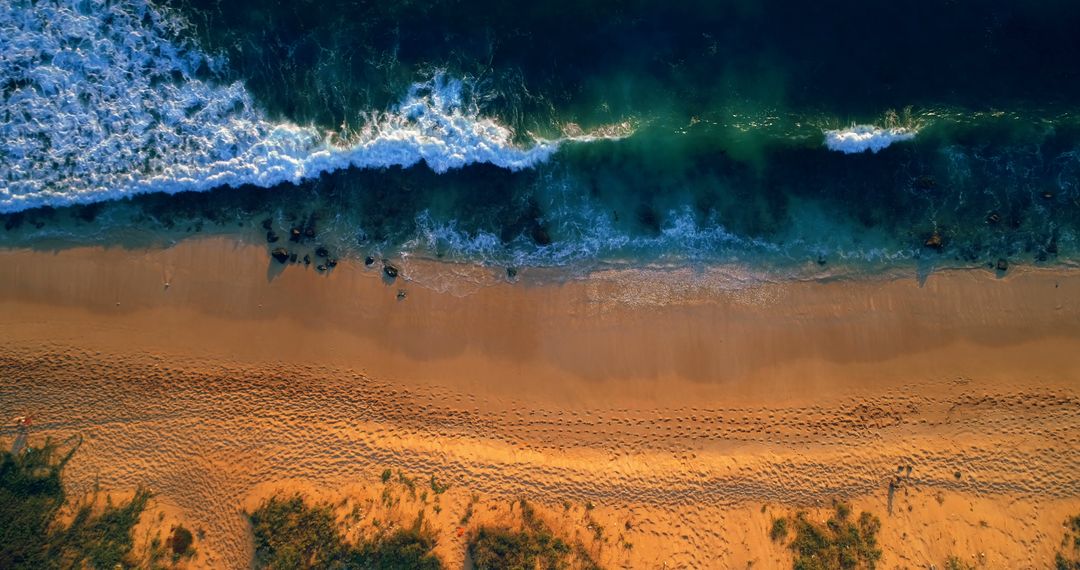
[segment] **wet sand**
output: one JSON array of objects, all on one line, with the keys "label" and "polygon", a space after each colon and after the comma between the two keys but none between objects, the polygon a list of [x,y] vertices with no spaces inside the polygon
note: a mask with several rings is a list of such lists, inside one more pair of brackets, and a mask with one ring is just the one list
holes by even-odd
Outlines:
[{"label": "wet sand", "polygon": [[[882,516],[883,568],[940,566],[948,555],[982,556],[988,566],[1043,567],[1059,544],[1064,517],[1080,508],[1080,272],[1016,269],[1003,278],[984,271],[938,272],[921,285],[912,279],[749,284],[734,288],[729,275],[674,271],[614,271],[559,285],[533,285],[527,271],[516,284],[490,278],[464,297],[383,278],[376,267],[344,262],[326,276],[297,264],[282,271],[261,246],[213,238],[185,242],[168,249],[77,248],[54,251],[0,250],[0,414],[34,416],[36,435],[83,433],[85,444],[67,471],[73,488],[149,486],[170,515],[207,531],[199,562],[211,567],[243,567],[251,553],[241,509],[274,485],[332,490],[371,480],[387,466],[425,478],[433,472],[454,482],[441,522],[452,529],[470,492],[496,503],[522,496],[560,512],[562,500],[596,503],[596,516],[621,529],[620,517],[635,516],[633,550],[606,549],[610,566],[724,567],[779,564],[787,553],[768,542],[765,528],[773,512],[826,505],[839,496]],[[402,272],[427,282],[453,265],[410,262]],[[445,531],[438,549],[450,560],[461,560],[461,539]],[[889,515],[889,485],[902,465],[906,468]]]}]

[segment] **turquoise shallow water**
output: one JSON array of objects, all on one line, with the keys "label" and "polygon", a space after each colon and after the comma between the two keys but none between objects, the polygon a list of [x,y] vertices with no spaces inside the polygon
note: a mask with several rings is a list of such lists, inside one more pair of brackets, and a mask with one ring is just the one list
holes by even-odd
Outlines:
[{"label": "turquoise shallow water", "polygon": [[603,265],[738,263],[801,275],[817,272],[877,272],[922,265],[1073,264],[1080,221],[1080,68],[1074,65],[1080,9],[1067,2],[925,2],[876,6],[853,2],[588,2],[515,5],[497,2],[174,2],[168,3],[12,2],[0,11],[3,95],[0,204],[8,243],[110,241],[136,230],[170,239],[201,229],[248,235],[264,221],[283,237],[293,228],[309,229],[341,255],[413,255],[495,265],[587,268]]}]

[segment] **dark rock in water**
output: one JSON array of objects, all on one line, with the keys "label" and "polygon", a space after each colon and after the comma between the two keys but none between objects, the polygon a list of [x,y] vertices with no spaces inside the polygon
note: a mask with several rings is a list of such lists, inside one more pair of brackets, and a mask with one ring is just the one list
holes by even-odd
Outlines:
[{"label": "dark rock in water", "polygon": [[103,205],[104,204],[100,203],[78,205],[74,206],[72,213],[80,220],[87,223],[91,223],[95,220]]},{"label": "dark rock in water", "polygon": [[649,204],[642,204],[637,211],[637,218],[639,223],[652,234],[659,234],[661,227],[661,222],[654,209]]},{"label": "dark rock in water", "polygon": [[827,264],[827,259],[825,255],[823,254],[819,254],[817,261],[818,265],[823,266]]},{"label": "dark rock in water", "polygon": [[371,256],[367,256],[364,261],[366,267],[367,266],[372,266],[375,261],[375,259]]},{"label": "dark rock in water", "polygon": [[269,218],[262,220],[261,224],[264,230],[271,230],[272,228],[272,220]]},{"label": "dark rock in water", "polygon": [[387,263],[384,267],[384,274],[391,279],[395,279],[399,274],[399,270],[394,266]]},{"label": "dark rock in water", "polygon": [[290,241],[299,242],[301,237],[301,229],[296,227],[292,227],[290,231]]},{"label": "dark rock in water", "polygon": [[1003,272],[1008,270],[1008,264],[1006,258],[998,258],[996,265],[996,269]]},{"label": "dark rock in water", "polygon": [[318,264],[316,268],[318,271],[323,272],[327,271],[327,266],[322,264]]},{"label": "dark rock in water", "polygon": [[309,226],[304,231],[304,237],[311,239],[312,238],[316,237],[316,234],[314,228]]},{"label": "dark rock in water", "polygon": [[539,245],[549,245],[552,241],[548,231],[543,226],[537,225],[531,232],[532,239]]},{"label": "dark rock in water", "polygon": [[20,212],[4,215],[4,227],[6,231],[19,228],[22,224],[24,220],[24,214]]},{"label": "dark rock in water", "polygon": [[1048,200],[1050,200],[1054,198],[1054,194],[1052,192],[1048,191],[1044,191],[1042,194],[1042,198]]},{"label": "dark rock in water", "polygon": [[317,257],[321,257],[324,258],[328,257],[329,253],[327,249],[322,246],[320,246],[316,248],[315,253]]},{"label": "dark rock in water", "polygon": [[272,257],[282,264],[286,263],[288,260],[290,255],[288,251],[284,248],[279,247],[274,249],[271,253]]},{"label": "dark rock in water", "polygon": [[303,263],[304,261],[305,266],[310,265],[311,261],[310,255],[306,254],[305,254],[303,258]]},{"label": "dark rock in water", "polygon": [[1000,223],[1001,219],[1000,215],[996,212],[991,211],[987,216],[986,221],[989,224],[995,224]]},{"label": "dark rock in water", "polygon": [[326,265],[331,268],[336,267],[338,261],[332,258],[327,261]]},{"label": "dark rock in water", "polygon": [[294,252],[295,253],[290,253],[289,257],[289,261],[292,263],[296,263],[298,258],[297,254]]},{"label": "dark rock in water", "polygon": [[507,271],[507,278],[512,279],[516,278],[518,271],[516,268],[512,267],[508,267],[506,271]]},{"label": "dark rock in water", "polygon": [[276,233],[271,230],[267,232],[266,237],[266,238],[269,243],[273,243],[278,242],[279,238]]},{"label": "dark rock in water", "polygon": [[936,188],[937,185],[936,180],[933,176],[927,175],[922,175],[915,178],[914,183],[915,188],[921,190],[930,190]]},{"label": "dark rock in water", "polygon": [[406,299],[407,293],[404,289],[399,289],[397,293],[397,297],[398,301]]},{"label": "dark rock in water", "polygon": [[934,231],[924,242],[924,246],[928,248],[934,249],[939,251],[943,248],[944,244],[943,238],[938,230],[934,230]]}]

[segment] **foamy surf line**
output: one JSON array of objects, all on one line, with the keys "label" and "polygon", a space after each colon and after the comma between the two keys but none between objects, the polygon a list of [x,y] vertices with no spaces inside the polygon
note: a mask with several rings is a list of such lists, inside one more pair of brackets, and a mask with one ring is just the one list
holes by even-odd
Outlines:
[{"label": "foamy surf line", "polygon": [[513,144],[513,133],[464,100],[461,81],[438,76],[413,86],[398,107],[370,116],[361,132],[337,133],[268,120],[242,84],[221,85],[198,78],[197,69],[221,70],[226,63],[203,53],[183,38],[184,21],[144,1],[116,3],[57,0],[32,3],[23,0],[0,5],[2,113],[0,117],[0,213],[42,206],[60,206],[119,198],[142,193],[196,191],[247,184],[268,187],[287,182],[295,183],[341,168],[409,167],[422,162],[437,173],[479,162],[514,170],[529,168],[548,159],[566,141],[586,142],[611,136],[576,135],[557,140],[536,140],[527,148]]},{"label": "foamy surf line", "polygon": [[824,131],[825,144],[828,149],[848,154],[856,154],[868,151],[876,153],[890,146],[894,143],[913,140],[917,134],[917,130],[903,127],[881,127],[873,125],[854,125],[845,129],[829,130]]}]

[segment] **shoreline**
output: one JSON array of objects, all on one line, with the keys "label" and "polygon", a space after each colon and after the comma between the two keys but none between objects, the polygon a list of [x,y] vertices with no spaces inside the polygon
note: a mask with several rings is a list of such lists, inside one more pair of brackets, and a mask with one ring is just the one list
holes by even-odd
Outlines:
[{"label": "shoreline", "polygon": [[[318,363],[355,367],[374,377],[421,383],[432,381],[458,388],[501,391],[505,384],[476,380],[526,374],[552,390],[537,391],[516,381],[529,397],[557,396],[563,386],[578,400],[581,385],[592,387],[605,402],[612,389],[644,396],[648,406],[667,396],[656,389],[676,384],[695,391],[686,401],[706,396],[776,402],[778,387],[792,388],[792,380],[833,385],[841,378],[856,379],[844,386],[856,390],[870,377],[876,385],[934,374],[968,373],[1006,382],[1014,373],[1033,373],[1068,384],[1080,375],[1080,366],[1053,359],[1080,340],[1080,272],[1029,270],[998,279],[986,272],[960,271],[933,273],[921,287],[914,279],[768,283],[733,290],[714,285],[692,272],[617,271],[555,285],[498,282],[461,297],[416,286],[400,278],[389,284],[377,268],[345,261],[325,276],[301,265],[282,266],[265,255],[264,247],[216,238],[181,243],[169,249],[131,250],[94,247],[47,253],[25,250],[0,250],[0,303],[10,338],[49,343],[64,333],[49,326],[50,321],[71,323],[75,339],[100,349],[121,348],[166,354],[211,356],[224,361]],[[124,332],[137,329],[144,332],[133,339]],[[88,338],[80,329],[101,331]]]},{"label": "shoreline", "polygon": [[[37,434],[83,433],[85,450],[71,463],[70,484],[79,489],[96,480],[122,489],[148,483],[165,504],[208,528],[207,556],[234,568],[248,555],[239,511],[260,487],[292,480],[324,489],[371,478],[383,466],[450,476],[460,486],[499,500],[525,494],[548,506],[562,499],[597,502],[600,511],[645,510],[657,534],[637,540],[633,560],[729,565],[769,545],[766,536],[744,549],[732,538],[763,521],[736,523],[732,537],[710,528],[709,517],[729,518],[764,504],[809,507],[840,497],[880,508],[897,465],[915,465],[910,487],[915,513],[884,517],[882,567],[944,557],[950,533],[965,548],[992,551],[999,560],[1034,563],[1058,541],[1050,516],[1079,510],[1080,364],[1072,355],[1080,348],[1080,274],[1074,271],[1023,270],[999,279],[983,271],[937,272],[920,287],[915,279],[774,283],[727,291],[678,272],[614,272],[556,285],[497,283],[460,298],[398,280],[387,284],[376,269],[345,261],[326,276],[292,265],[282,272],[263,247],[210,237],[164,249],[76,248],[53,252],[0,249],[0,352],[3,356],[0,413],[34,415]],[[896,537],[931,527],[941,536],[909,544]],[[984,517],[996,528],[949,526],[956,518]],[[1011,521],[1007,513],[1045,508],[1038,520]],[[686,557],[709,549],[716,558]],[[686,530],[686,516],[702,527]],[[1015,535],[1002,542],[1002,527]]]}]

